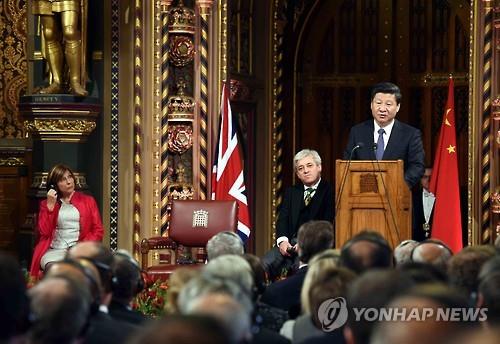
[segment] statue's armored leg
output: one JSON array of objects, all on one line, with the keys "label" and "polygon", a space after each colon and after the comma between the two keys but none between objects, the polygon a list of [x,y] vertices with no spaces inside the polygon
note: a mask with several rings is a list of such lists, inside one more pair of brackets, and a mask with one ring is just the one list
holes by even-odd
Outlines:
[{"label": "statue's armored leg", "polygon": [[65,52],[66,62],[69,68],[69,82],[73,94],[81,96],[86,96],[88,93],[82,85],[81,72],[82,68],[81,43],[81,35],[78,29],[78,23],[79,13],[75,11],[66,11],[62,13],[63,35],[65,39]]},{"label": "statue's armored leg", "polygon": [[66,41],[65,50],[66,60],[69,67],[70,81],[70,86],[74,95],[85,96],[89,93],[85,89],[81,84],[81,45],[80,41]]},{"label": "statue's armored leg", "polygon": [[60,93],[62,90],[63,60],[62,46],[59,40],[60,33],[53,16],[42,16],[43,31],[46,44],[46,57],[52,76],[52,83],[48,86],[40,90],[40,94],[49,94]]}]

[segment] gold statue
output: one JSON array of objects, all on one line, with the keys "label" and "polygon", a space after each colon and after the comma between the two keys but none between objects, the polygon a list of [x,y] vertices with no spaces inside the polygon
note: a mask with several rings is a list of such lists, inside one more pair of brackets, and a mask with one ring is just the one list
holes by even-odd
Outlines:
[{"label": "gold statue", "polygon": [[[45,53],[44,56],[47,60],[52,77],[52,83],[39,91],[43,94],[63,93],[64,61],[65,59],[69,72],[69,85],[73,94],[81,96],[85,96],[89,93],[84,89],[85,65],[85,43],[84,41],[86,33],[87,7],[87,0],[33,0],[33,14],[40,16],[44,45],[42,49]],[[79,22],[82,24],[80,29]]]}]

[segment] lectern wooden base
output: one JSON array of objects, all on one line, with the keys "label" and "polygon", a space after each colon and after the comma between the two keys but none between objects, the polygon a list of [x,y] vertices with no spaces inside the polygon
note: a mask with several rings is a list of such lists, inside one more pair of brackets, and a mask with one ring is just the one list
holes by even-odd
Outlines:
[{"label": "lectern wooden base", "polygon": [[411,239],[411,222],[412,216],[411,191],[404,180],[403,161],[352,161],[336,160],[336,195],[340,194],[341,185],[344,181],[344,186],[336,207],[337,211],[335,224],[336,228],[336,247],[340,248],[344,243],[356,234],[364,230],[372,230],[380,233],[394,249],[402,240]]}]

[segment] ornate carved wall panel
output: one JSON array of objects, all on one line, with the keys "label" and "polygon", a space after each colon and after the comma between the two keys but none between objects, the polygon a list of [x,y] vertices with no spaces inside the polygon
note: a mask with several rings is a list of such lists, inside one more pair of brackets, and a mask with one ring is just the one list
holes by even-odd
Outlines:
[{"label": "ornate carved wall panel", "polygon": [[19,138],[23,137],[22,121],[19,117],[18,104],[19,97],[24,93],[27,85],[27,68],[25,48],[27,38],[26,29],[26,5],[27,1],[19,0],[5,0],[0,3],[0,138]]}]

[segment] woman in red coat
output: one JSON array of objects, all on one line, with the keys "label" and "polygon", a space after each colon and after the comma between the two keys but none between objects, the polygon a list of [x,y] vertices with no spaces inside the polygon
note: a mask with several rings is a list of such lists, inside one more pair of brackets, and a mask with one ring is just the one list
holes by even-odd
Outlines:
[{"label": "woman in red coat", "polygon": [[75,192],[75,179],[72,170],[67,166],[59,164],[52,168],[47,179],[48,191],[46,200],[41,201],[38,217],[38,231],[39,239],[35,247],[31,264],[30,273],[33,277],[38,278],[41,270],[45,270],[46,266],[52,262],[62,260],[65,256],[68,249],[80,241],[101,241],[103,236],[103,228],[97,204],[93,197],[79,192]]}]

